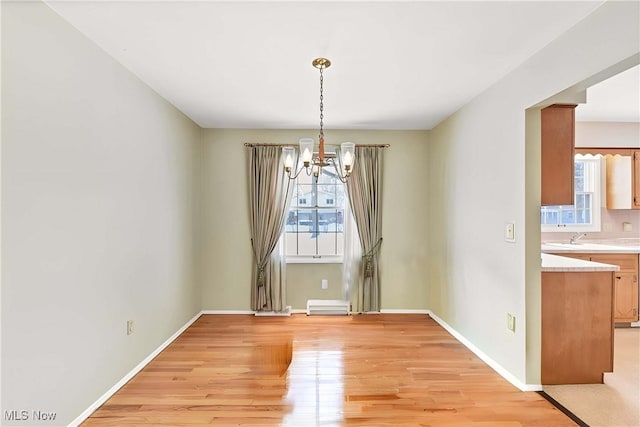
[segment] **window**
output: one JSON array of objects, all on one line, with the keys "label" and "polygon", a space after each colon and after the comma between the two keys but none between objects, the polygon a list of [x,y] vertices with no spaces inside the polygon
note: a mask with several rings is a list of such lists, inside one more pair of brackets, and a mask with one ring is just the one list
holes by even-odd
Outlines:
[{"label": "window", "polygon": [[296,180],[292,200],[288,214],[285,229],[285,243],[287,262],[342,262],[344,239],[344,222],[345,194],[344,185],[337,177],[333,166],[326,166],[316,182],[315,177],[306,175],[304,169]]},{"label": "window", "polygon": [[541,211],[542,232],[600,231],[600,158],[576,155],[574,166],[574,205],[542,206]]}]

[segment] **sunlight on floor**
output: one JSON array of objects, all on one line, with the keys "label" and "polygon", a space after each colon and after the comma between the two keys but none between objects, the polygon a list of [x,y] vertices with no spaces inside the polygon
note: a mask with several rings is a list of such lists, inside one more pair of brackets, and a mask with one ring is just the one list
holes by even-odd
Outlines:
[{"label": "sunlight on floor", "polygon": [[341,349],[329,350],[306,350],[296,351],[294,344],[293,358],[288,371],[288,392],[285,399],[292,407],[292,411],[284,417],[282,426],[323,426],[340,424],[343,419],[344,383],[343,353]]}]

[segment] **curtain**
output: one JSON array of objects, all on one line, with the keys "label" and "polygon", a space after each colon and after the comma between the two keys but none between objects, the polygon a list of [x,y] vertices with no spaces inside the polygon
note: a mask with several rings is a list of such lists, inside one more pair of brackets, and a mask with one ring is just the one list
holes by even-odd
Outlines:
[{"label": "curtain", "polygon": [[283,231],[293,192],[294,182],[285,174],[281,146],[249,146],[249,182],[250,224],[251,240],[254,258],[252,270],[251,301],[252,309],[258,311],[284,311],[286,308],[283,258],[279,250],[275,250]]},{"label": "curtain", "polygon": [[359,312],[380,311],[379,251],[382,243],[382,215],[381,200],[383,147],[356,147],[355,160],[352,173],[346,184],[348,198],[355,222],[360,241],[362,254],[359,271],[358,284],[354,286],[352,298],[353,311]]},{"label": "curtain", "polygon": [[349,203],[347,203],[344,212],[344,248],[342,273],[343,287],[343,299],[350,301],[352,307],[356,307],[356,298],[358,294],[357,288],[360,283],[359,278],[359,274],[361,263],[362,250],[354,218],[350,208]]}]

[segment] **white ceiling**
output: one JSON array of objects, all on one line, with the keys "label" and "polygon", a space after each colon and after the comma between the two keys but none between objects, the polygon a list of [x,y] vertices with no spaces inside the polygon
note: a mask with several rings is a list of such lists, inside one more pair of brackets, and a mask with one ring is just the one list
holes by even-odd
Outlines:
[{"label": "white ceiling", "polygon": [[579,104],[576,110],[576,120],[581,121],[605,121],[628,122],[640,122],[640,66],[635,66],[587,89],[587,100],[586,104]]},{"label": "white ceiling", "polygon": [[499,2],[459,1],[370,2],[318,1],[295,2],[191,1],[50,1],[46,2],[57,12],[199,125],[206,128],[276,128],[285,129],[316,128],[319,123],[319,72],[310,65],[314,57],[327,56],[334,64],[325,71],[325,125],[327,129],[430,129],[461,107],[598,7],[603,1],[503,1]]}]

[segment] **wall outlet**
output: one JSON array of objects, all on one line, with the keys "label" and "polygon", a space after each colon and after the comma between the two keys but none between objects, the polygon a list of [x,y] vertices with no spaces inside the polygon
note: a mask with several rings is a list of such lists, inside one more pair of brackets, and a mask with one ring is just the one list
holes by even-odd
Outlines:
[{"label": "wall outlet", "polygon": [[602,226],[602,231],[605,232],[612,232],[613,230],[613,224],[609,223],[603,223]]},{"label": "wall outlet", "polygon": [[134,321],[132,320],[127,320],[127,327],[126,332],[127,330],[127,335],[129,335],[133,334],[134,330]]},{"label": "wall outlet", "polygon": [[322,279],[321,285],[322,289],[328,289],[328,280],[326,279]]},{"label": "wall outlet", "polygon": [[623,222],[623,231],[627,232],[632,231],[632,224],[629,222]]},{"label": "wall outlet", "polygon": [[516,320],[515,315],[511,314],[512,313],[507,313],[507,327],[509,331],[515,332]]}]

